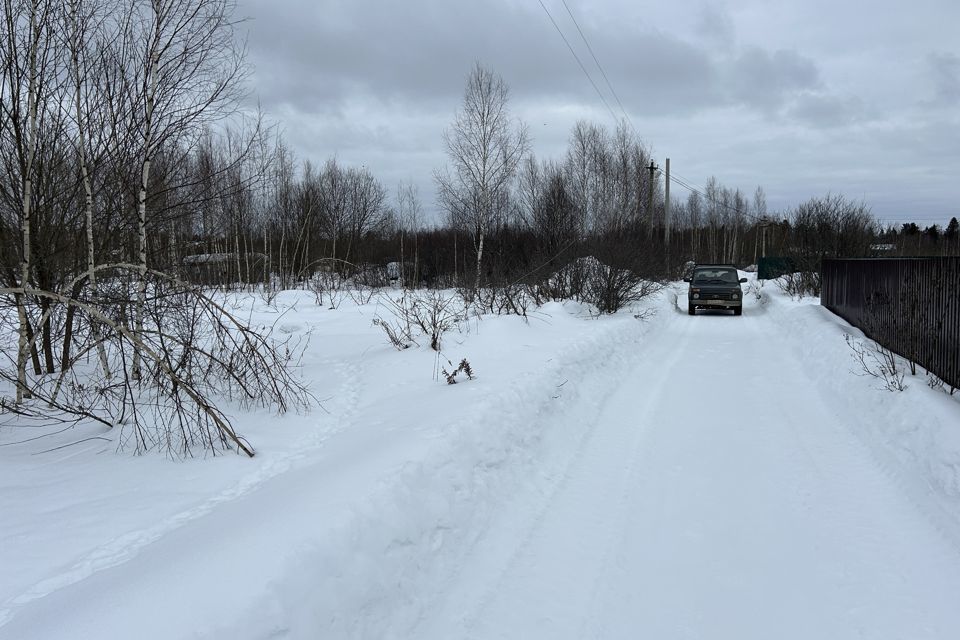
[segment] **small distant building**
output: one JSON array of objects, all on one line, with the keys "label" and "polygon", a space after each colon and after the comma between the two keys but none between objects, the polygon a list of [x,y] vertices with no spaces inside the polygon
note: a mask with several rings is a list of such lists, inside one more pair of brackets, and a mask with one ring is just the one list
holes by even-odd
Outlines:
[{"label": "small distant building", "polygon": [[194,284],[207,285],[223,285],[241,282],[246,283],[260,281],[263,277],[267,256],[260,253],[239,254],[235,253],[212,253],[192,255],[184,257],[182,261],[185,278]]}]

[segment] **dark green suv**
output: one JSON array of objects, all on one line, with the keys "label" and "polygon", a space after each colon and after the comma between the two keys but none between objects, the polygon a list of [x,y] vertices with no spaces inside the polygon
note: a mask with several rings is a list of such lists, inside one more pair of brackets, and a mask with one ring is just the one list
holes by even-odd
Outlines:
[{"label": "dark green suv", "polygon": [[740,284],[747,282],[747,278],[739,278],[736,267],[732,265],[695,265],[689,277],[683,279],[690,284],[688,291],[688,314],[694,316],[697,308],[731,310],[738,316],[742,314],[742,300],[743,296]]}]

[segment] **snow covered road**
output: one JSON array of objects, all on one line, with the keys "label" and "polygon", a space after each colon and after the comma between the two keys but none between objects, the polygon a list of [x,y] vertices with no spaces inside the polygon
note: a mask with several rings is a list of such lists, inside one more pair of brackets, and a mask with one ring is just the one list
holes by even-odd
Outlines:
[{"label": "snow covered road", "polygon": [[451,596],[411,635],[424,638],[951,638],[960,633],[960,554],[903,494],[847,429],[859,420],[827,410],[811,380],[805,378],[780,330],[758,309],[739,318],[721,314],[677,315],[669,326],[669,336],[638,354],[637,365],[589,425],[586,437],[549,493],[519,495],[451,586]]},{"label": "snow covered road", "polygon": [[245,431],[262,444],[259,458],[174,463],[147,459],[113,459],[102,450],[79,450],[55,462],[28,450],[9,457],[0,478],[0,508],[12,517],[0,521],[0,585],[0,639],[205,638],[310,640],[317,638],[583,638],[726,639],[897,638],[949,640],[960,636],[960,402],[913,380],[906,392],[892,395],[853,373],[843,335],[852,330],[817,305],[798,304],[768,289],[761,304],[751,297],[742,317],[705,311],[691,318],[667,295],[650,302],[657,315],[642,323],[627,314],[595,321],[554,303],[528,325],[517,318],[486,318],[446,348],[469,356],[479,379],[449,388],[428,378],[435,357],[427,350],[391,351],[369,326],[369,308],[332,313],[302,305],[289,327],[339,336],[304,366],[338,392],[325,413],[288,426],[251,423]]}]

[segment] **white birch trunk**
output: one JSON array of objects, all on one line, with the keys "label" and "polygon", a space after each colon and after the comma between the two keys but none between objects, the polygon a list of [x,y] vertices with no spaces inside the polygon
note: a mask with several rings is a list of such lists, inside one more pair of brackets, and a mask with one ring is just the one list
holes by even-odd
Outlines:
[{"label": "white birch trunk", "polygon": [[[140,276],[135,314],[135,333],[139,336],[143,334],[146,299],[147,247],[146,218],[146,198],[153,153],[153,114],[157,89],[157,78],[159,61],[157,52],[152,52],[150,57],[149,86],[146,98],[146,107],[144,133],[144,156],[141,173],[140,188],[138,194],[138,229],[139,249],[138,264],[140,271]],[[141,366],[141,358],[138,350],[135,350],[133,356],[132,375],[133,379],[139,381],[142,375]]]},{"label": "white birch trunk", "polygon": [[240,241],[239,243],[240,227],[239,222],[236,223],[234,230],[234,246],[235,260],[237,271],[237,279],[238,283],[242,283],[242,269],[240,253]]},{"label": "white birch trunk", "polygon": [[485,239],[485,232],[484,225],[481,223],[478,230],[479,234],[477,251],[476,272],[474,291],[474,304],[477,305],[480,297],[482,259]]},{"label": "white birch trunk", "polygon": [[264,291],[266,294],[270,286],[272,270],[272,248],[270,245],[269,226],[269,222],[264,224],[264,252],[267,257],[264,266],[264,275],[263,279],[264,285]]},{"label": "white birch trunk", "polygon": [[279,243],[278,260],[278,267],[280,274],[280,288],[285,289],[287,285],[287,278],[286,273],[284,270],[284,249],[286,233],[286,226],[285,224],[281,226],[281,234]]},{"label": "white birch trunk", "polygon": [[[73,37],[71,47],[72,70],[74,75],[75,107],[78,142],[78,154],[84,190],[88,280],[94,305],[98,298],[98,289],[95,265],[95,249],[93,223],[93,194],[86,153],[86,131],[83,120],[81,88],[82,78],[79,61],[80,34],[77,18],[77,2],[72,2],[70,9],[70,17]],[[100,340],[99,325],[93,323],[92,328],[97,345],[98,356],[106,379],[110,379],[111,373],[104,345]]]},{"label": "white birch trunk", "polygon": [[26,160],[22,182],[22,214],[21,225],[22,241],[21,286],[25,293],[18,298],[19,337],[18,346],[17,373],[18,380],[16,398],[18,404],[30,396],[26,381],[26,369],[29,352],[27,304],[26,293],[29,287],[31,264],[31,235],[32,173],[36,150],[37,126],[37,59],[39,44],[39,33],[37,0],[31,3],[30,18],[29,73],[28,86],[28,122],[25,134],[25,150]]}]

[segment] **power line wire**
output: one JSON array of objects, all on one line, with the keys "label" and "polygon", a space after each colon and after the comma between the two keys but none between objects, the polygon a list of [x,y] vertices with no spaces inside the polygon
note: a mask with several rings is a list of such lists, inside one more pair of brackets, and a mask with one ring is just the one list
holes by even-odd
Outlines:
[{"label": "power line wire", "polygon": [[582,70],[612,117],[616,121],[616,116],[606,99],[600,91],[596,84],[570,43],[543,2],[543,0],[538,0],[540,5],[561,37]]},{"label": "power line wire", "polygon": [[636,132],[632,122],[598,58],[595,53],[587,38],[565,0],[561,0],[563,5],[582,39],[601,74],[606,84],[621,110],[625,119]]},{"label": "power line wire", "polygon": [[[563,5],[592,57],[609,89],[629,125],[639,140],[640,135],[620,99],[581,27],[567,4],[566,0],[561,0]],[[542,0],[538,0],[541,7],[577,62],[580,68],[601,100],[615,122],[618,120],[609,103],[597,85],[565,35]],[[743,215],[759,222],[761,217],[750,214],[746,211],[742,211],[708,196],[701,190],[675,175],[671,175],[669,180],[695,193],[709,202],[727,209],[739,215]],[[662,176],[664,172],[658,168],[657,170]]]}]

